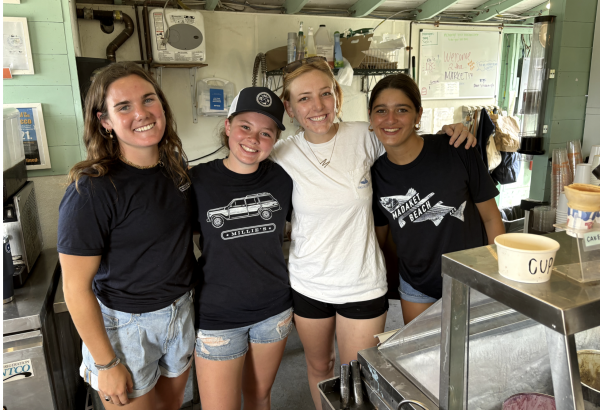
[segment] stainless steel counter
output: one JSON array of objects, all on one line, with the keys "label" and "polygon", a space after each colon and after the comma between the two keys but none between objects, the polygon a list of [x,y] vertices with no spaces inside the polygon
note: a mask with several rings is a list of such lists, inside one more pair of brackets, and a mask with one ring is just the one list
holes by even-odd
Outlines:
[{"label": "stainless steel counter", "polygon": [[3,305],[3,335],[21,332],[31,331],[42,328],[42,322],[46,312],[48,299],[52,294],[54,290],[56,281],[56,276],[60,271],[58,263],[58,254],[56,249],[47,249],[42,252],[33,269],[28,280],[23,287],[15,290],[14,300],[10,303]]},{"label": "stainless steel counter", "polygon": [[[563,335],[571,335],[600,325],[600,282],[580,283],[560,274],[553,273],[547,283],[529,284],[516,282],[503,277],[498,272],[498,262],[495,256],[496,245],[488,246],[447,254],[442,257],[442,269],[443,273],[476,290],[508,306]],[[576,245],[573,238],[563,232],[546,235],[560,243],[561,247],[557,254],[555,266],[565,265],[579,262]]]},{"label": "stainless steel counter", "polygon": [[[469,311],[470,287],[486,295],[545,326],[545,343],[548,349],[554,394],[558,410],[580,410],[584,408],[574,334],[600,326],[600,282],[580,283],[554,271],[549,282],[536,284],[524,284],[504,278],[498,272],[498,265],[495,245],[442,255],[442,271],[444,275],[441,356],[442,360],[439,399],[440,409],[447,410],[461,409],[466,407],[468,385],[467,381],[469,349]],[[560,243],[561,247],[556,256],[555,266],[579,263],[576,240],[563,232],[546,235]]]}]

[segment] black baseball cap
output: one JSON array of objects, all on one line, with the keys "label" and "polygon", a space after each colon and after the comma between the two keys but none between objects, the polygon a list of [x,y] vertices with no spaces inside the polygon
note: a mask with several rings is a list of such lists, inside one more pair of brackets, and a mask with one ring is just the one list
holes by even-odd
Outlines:
[{"label": "black baseball cap", "polygon": [[286,130],[282,122],[285,111],[283,103],[279,97],[272,91],[265,87],[247,87],[240,91],[233,101],[228,114],[229,117],[234,114],[245,112],[256,112],[265,115],[274,121],[280,130]]}]

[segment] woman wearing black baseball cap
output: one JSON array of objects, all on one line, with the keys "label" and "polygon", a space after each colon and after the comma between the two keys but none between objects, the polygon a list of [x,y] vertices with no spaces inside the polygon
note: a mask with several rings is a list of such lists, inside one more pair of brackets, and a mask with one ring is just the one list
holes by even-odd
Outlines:
[{"label": "woman wearing black baseball cap", "polygon": [[264,87],[250,87],[242,90],[234,100],[221,134],[222,142],[230,151],[229,156],[196,166],[190,170],[196,210],[196,228],[201,234],[199,267],[202,279],[199,291],[197,315],[196,368],[202,405],[204,410],[240,408],[242,391],[246,408],[270,408],[270,393],[292,325],[292,299],[286,263],[281,250],[286,220],[291,212],[292,180],[282,168],[268,159],[274,145],[284,128],[282,121],[285,110],[282,102],[275,93]]}]

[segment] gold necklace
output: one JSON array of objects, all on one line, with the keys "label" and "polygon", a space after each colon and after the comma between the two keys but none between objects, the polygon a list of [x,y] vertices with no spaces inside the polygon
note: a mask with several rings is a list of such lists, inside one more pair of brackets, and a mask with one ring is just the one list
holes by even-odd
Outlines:
[{"label": "gold necklace", "polygon": [[330,164],[334,151],[337,138],[337,133],[339,130],[339,124],[334,137],[334,142],[331,154],[329,160],[325,159],[321,161],[320,162],[318,158],[310,146],[309,141],[305,139],[309,148],[315,157],[318,163],[325,168]]},{"label": "gold necklace", "polygon": [[164,166],[163,162],[159,159],[155,164],[147,166],[141,166],[133,163],[128,160],[121,154],[119,157],[123,162],[129,165],[138,169],[150,169],[160,165],[161,167]]}]

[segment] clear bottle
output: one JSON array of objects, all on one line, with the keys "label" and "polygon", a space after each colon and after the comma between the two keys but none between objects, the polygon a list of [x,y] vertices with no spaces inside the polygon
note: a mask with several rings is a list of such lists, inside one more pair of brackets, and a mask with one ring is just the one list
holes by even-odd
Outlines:
[{"label": "clear bottle", "polygon": [[297,33],[293,32],[289,32],[288,34],[287,47],[287,63],[289,64],[294,61],[295,61],[296,57],[296,49],[297,37]]},{"label": "clear bottle", "polygon": [[340,42],[340,34],[337,30],[334,34],[334,54],[335,60],[334,67],[337,68],[343,68],[344,63],[343,62],[342,52]]},{"label": "clear bottle", "polygon": [[335,67],[334,66],[334,43],[330,35],[328,30],[325,25],[321,25],[317,31],[314,36],[317,53],[317,56],[321,56],[326,58],[331,68]]},{"label": "clear bottle", "polygon": [[314,37],[313,30],[312,26],[311,28],[310,26],[307,38],[307,57],[315,57],[317,54]]},{"label": "clear bottle", "polygon": [[225,111],[229,112],[229,110],[235,97],[235,88],[233,82],[229,81],[229,82],[225,84],[224,88],[225,94]]},{"label": "clear bottle", "polygon": [[296,48],[296,60],[300,60],[304,58],[305,58],[305,39],[303,31],[303,22],[300,22],[300,26],[298,34],[298,40]]}]

